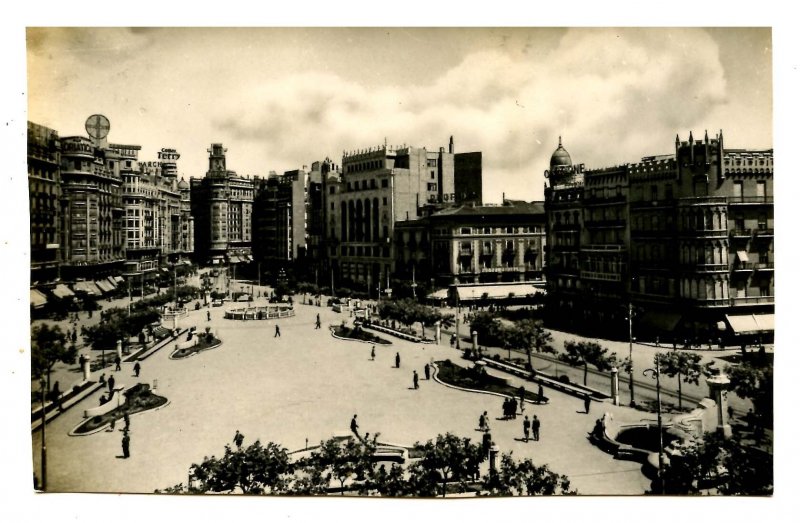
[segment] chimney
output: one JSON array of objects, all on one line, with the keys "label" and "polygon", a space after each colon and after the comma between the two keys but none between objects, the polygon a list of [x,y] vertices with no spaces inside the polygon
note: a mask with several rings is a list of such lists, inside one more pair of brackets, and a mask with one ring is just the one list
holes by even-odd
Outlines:
[{"label": "chimney", "polygon": [[449,152],[450,154],[454,154],[454,140],[452,135],[450,136],[449,145]]}]

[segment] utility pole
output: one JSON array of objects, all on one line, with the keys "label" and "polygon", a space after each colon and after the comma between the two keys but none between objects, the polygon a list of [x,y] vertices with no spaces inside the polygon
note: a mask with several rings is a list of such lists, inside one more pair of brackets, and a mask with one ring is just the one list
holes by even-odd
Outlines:
[{"label": "utility pole", "polygon": [[628,308],[629,343],[629,373],[630,405],[635,407],[633,368],[633,361],[632,357],[633,345],[632,326],[633,310],[632,302],[629,301]]},{"label": "utility pole", "polygon": [[41,472],[42,476],[41,481],[41,490],[46,492],[46,479],[47,475],[46,468],[47,455],[46,446],[46,416],[45,405],[47,388],[45,380],[43,376],[40,381],[40,386],[42,393],[41,399],[42,403],[42,437],[41,460]]},{"label": "utility pole", "polygon": [[643,371],[643,375],[647,375],[648,372],[653,373],[656,379],[657,407],[657,424],[659,439],[658,472],[660,490],[660,494],[664,495],[664,467],[662,419],[662,412],[660,396],[660,355],[656,355],[654,368],[649,368]]}]

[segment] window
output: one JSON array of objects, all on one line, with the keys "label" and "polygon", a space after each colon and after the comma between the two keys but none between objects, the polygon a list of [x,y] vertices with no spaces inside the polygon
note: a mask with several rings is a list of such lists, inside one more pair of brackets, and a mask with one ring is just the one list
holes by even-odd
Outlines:
[{"label": "window", "polygon": [[758,229],[761,230],[765,230],[767,227],[767,218],[765,214],[761,214],[758,218]]},{"label": "window", "polygon": [[437,189],[437,184],[435,183],[428,183],[427,185],[428,191],[436,191]]},{"label": "window", "polygon": [[483,234],[491,234],[491,228],[489,227],[484,227],[483,230]]},{"label": "window", "polygon": [[329,194],[335,194],[335,186],[334,188],[333,186],[329,188]]},{"label": "window", "polygon": [[673,188],[672,184],[667,184],[665,187],[665,200],[669,200],[673,199]]},{"label": "window", "polygon": [[737,199],[741,200],[741,199],[743,195],[743,182],[741,181],[735,181],[733,187],[733,195],[735,199]]},{"label": "window", "polygon": [[651,188],[651,200],[653,201],[657,201],[658,199],[658,189],[657,185],[652,185]]},{"label": "window", "polygon": [[460,234],[464,235],[468,235],[472,233],[472,232],[471,228],[467,227],[465,227],[460,229]]},{"label": "window", "polygon": [[764,181],[758,181],[756,187],[757,191],[756,192],[756,196],[760,199],[764,199],[766,195],[766,182]]},{"label": "window", "polygon": [[382,200],[383,205],[388,205],[388,197],[386,197],[384,196]]}]

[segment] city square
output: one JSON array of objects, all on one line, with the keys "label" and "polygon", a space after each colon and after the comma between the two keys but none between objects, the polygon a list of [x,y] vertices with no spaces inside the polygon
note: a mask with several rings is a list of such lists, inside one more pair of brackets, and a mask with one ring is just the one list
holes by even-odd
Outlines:
[{"label": "city square", "polygon": [[[27,29],[32,98],[27,123],[30,351],[31,457],[34,490],[46,493],[335,495],[373,497],[619,496],[773,496],[775,315],[775,169],[771,122],[771,32],[763,28],[592,29],[531,28],[383,31],[372,28],[257,28],[223,31],[212,28],[43,28]],[[392,67],[379,57],[413,48],[420,52],[401,85],[388,81]],[[103,77],[111,89],[90,100],[78,87]],[[183,90],[154,83],[156,78],[204,78]],[[120,80],[141,59],[152,60],[151,74]],[[85,68],[88,78],[51,90],[77,67]],[[114,93],[141,96],[141,111],[118,103]],[[230,70],[224,77],[205,71],[208,64]],[[253,44],[229,57],[242,38]],[[370,51],[359,59],[353,41]],[[748,113],[735,118],[728,102]]]}]

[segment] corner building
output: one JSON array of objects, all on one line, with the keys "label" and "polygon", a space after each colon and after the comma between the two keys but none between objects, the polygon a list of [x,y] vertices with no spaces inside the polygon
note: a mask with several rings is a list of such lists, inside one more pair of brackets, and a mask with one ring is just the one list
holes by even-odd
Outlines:
[{"label": "corner building", "polygon": [[28,121],[27,128],[27,158],[29,201],[31,262],[30,276],[32,282],[50,281],[58,278],[61,259],[61,191],[60,152],[61,146],[57,131]]},{"label": "corner building", "polygon": [[674,154],[644,157],[641,162],[590,171],[574,165],[561,144],[552,157],[545,194],[548,231],[548,284],[551,322],[567,328],[596,333],[627,333],[628,306],[633,306],[633,334],[639,338],[682,341],[737,343],[770,339],[774,330],[774,269],[773,150],[725,149],[722,131],[715,137],[695,140],[691,132],[685,142],[676,137]]}]

